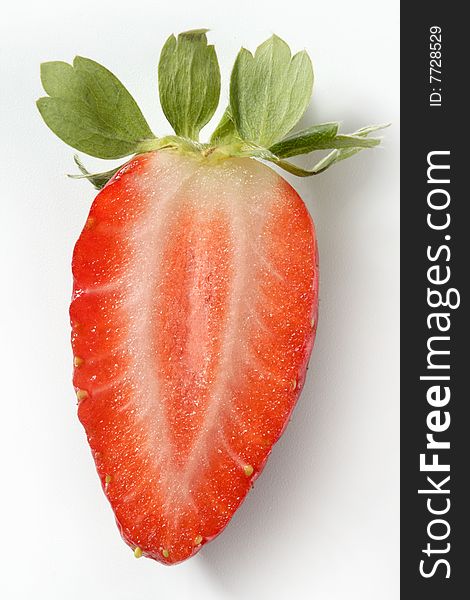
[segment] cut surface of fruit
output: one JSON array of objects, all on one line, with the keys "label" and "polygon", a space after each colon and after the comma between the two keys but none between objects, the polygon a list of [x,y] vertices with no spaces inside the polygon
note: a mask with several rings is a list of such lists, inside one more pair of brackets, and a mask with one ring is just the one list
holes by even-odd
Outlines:
[{"label": "cut surface of fruit", "polygon": [[116,174],[95,199],[73,256],[74,292],[70,311],[74,357],[74,382],[79,402],[79,417],[86,430],[103,488],[112,506],[123,537],[136,552],[171,565],[190,557],[224,528],[244,498],[284,429],[302,387],[317,323],[318,277],[317,250],[312,220],[301,198],[283,178],[261,163],[249,158],[232,158],[216,162],[167,150],[136,156]]}]

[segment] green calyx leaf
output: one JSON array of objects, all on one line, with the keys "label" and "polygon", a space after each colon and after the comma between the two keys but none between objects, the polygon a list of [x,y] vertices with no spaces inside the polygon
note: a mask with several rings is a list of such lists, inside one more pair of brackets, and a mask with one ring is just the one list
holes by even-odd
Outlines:
[{"label": "green calyx leaf", "polygon": [[[276,145],[269,149],[265,155],[260,157],[274,163],[288,172],[297,176],[303,177],[315,175],[324,171],[333,165],[354,155],[366,148],[371,148],[380,144],[381,138],[367,138],[369,134],[385,128],[390,124],[383,124],[364,127],[349,135],[335,135],[329,142],[325,140],[322,144],[314,147],[308,146],[310,149],[306,152],[311,152],[317,150],[334,148],[334,150],[328,154],[314,165],[313,169],[304,169],[284,159],[284,157],[307,153],[305,152],[295,152],[292,145],[290,151],[286,150],[287,154],[283,154],[282,142],[278,146],[277,153],[274,152]],[[292,136],[285,139],[290,143],[296,136]],[[285,148],[289,148],[288,144]]]},{"label": "green calyx leaf", "polygon": [[78,156],[74,154],[74,160],[79,169],[82,174],[72,174],[67,176],[73,179],[87,179],[93,186],[96,190],[101,190],[123,165],[119,165],[119,166],[107,171],[98,173],[91,173],[87,170]]},{"label": "green calyx leaf", "polygon": [[206,29],[200,29],[179,34],[177,38],[173,35],[169,37],[162,50],[158,68],[159,89],[161,105],[165,115],[178,136],[198,140],[200,131],[211,119],[218,105],[220,93],[220,72],[217,57],[213,46],[207,44]]},{"label": "green calyx leaf", "polygon": [[120,81],[108,70],[92,60],[77,56],[73,62],[73,66],[63,62],[49,62],[41,64],[41,80],[48,97],[40,98],[36,103],[45,122],[56,135],[72,147],[87,154],[100,158],[113,159],[127,156],[139,151],[140,144],[144,141],[155,137],[152,133],[136,102]]},{"label": "green calyx leaf", "polygon": [[311,98],[313,83],[313,69],[310,59],[304,50],[292,56],[288,45],[277,36],[274,35],[258,47],[254,55],[242,48],[237,58],[232,72],[230,90],[230,108],[235,127],[239,135],[244,140],[268,148],[284,137],[296,124],[305,112]]},{"label": "green calyx leaf", "polygon": [[[170,36],[163,47],[158,67],[158,83],[162,108],[176,134],[157,138],[151,131],[136,102],[120,81],[106,68],[89,59],[76,57],[71,65],[64,62],[49,62],[41,65],[41,80],[47,95],[37,101],[38,108],[47,125],[65,142],[80,151],[99,158],[113,159],[165,149],[197,156],[200,160],[214,163],[233,157],[249,157],[270,162],[292,174],[303,177],[317,174],[364,149],[377,146],[381,139],[368,136],[387,125],[368,126],[349,134],[339,133],[339,122],[324,123],[291,133],[309,105],[313,84],[313,71],[311,62],[305,50],[292,55],[288,45],[275,34],[259,46],[254,54],[242,48],[236,59],[231,76],[229,104],[208,143],[199,142],[200,131],[214,115],[220,97],[220,71],[214,47],[207,43],[206,28]],[[74,157],[80,173],[69,177],[89,180],[96,189],[101,189],[121,167],[90,174],[79,158]],[[311,169],[304,169],[286,159],[321,150],[331,150],[328,154],[315,163]]]},{"label": "green calyx leaf", "polygon": [[280,158],[285,158],[311,152],[318,149],[331,148],[331,144],[337,135],[339,123],[333,122],[323,124],[315,125],[305,130],[290,135],[279,142],[271,146],[270,150]]}]

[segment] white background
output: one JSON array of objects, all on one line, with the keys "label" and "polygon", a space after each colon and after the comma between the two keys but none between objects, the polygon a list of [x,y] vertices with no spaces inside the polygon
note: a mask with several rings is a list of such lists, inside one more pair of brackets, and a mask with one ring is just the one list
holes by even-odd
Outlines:
[{"label": "white background", "polygon": [[[1,268],[1,392],[0,597],[11,599],[89,600],[232,600],[310,598],[318,600],[389,600],[398,598],[398,299],[398,168],[398,1],[340,0],[333,2],[172,0],[45,2],[15,0],[3,5],[1,21]],[[345,132],[369,123],[391,121],[383,148],[354,157],[315,179],[289,179],[309,206],[316,222],[321,255],[320,325],[306,385],[287,431],[274,450],[263,475],[224,533],[191,561],[169,568],[145,559],[135,560],[130,549],[121,541],[95,473],[83,431],[77,419],[71,379],[68,308],[71,285],[70,262],[73,245],[83,225],[94,191],[88,183],[68,180],[64,175],[74,171],[72,152],[42,124],[33,102],[40,96],[39,62],[50,60],[71,60],[76,53],[95,59],[115,72],[137,99],[156,134],[170,132],[157,102],[156,65],[160,49],[168,34],[198,27],[210,27],[226,83],[236,52],[242,44],[252,49],[275,31],[295,49],[308,48],[316,73],[314,98],[304,123],[342,120]]]}]

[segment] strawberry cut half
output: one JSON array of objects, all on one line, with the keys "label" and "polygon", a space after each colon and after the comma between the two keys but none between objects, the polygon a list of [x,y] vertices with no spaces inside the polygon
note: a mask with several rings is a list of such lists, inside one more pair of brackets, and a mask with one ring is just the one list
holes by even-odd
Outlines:
[{"label": "strawberry cut half", "polygon": [[[103,488],[112,507],[122,536],[137,557],[145,556],[169,565],[188,559],[223,530],[261,472],[273,446],[283,432],[302,389],[316,331],[318,300],[318,254],[313,222],[299,195],[268,163],[301,178],[316,175],[363,150],[379,146],[381,139],[369,136],[387,125],[370,125],[344,135],[337,120],[296,129],[309,104],[314,82],[313,66],[305,49],[293,54],[286,42],[274,34],[253,52],[241,47],[232,69],[227,105],[209,139],[201,142],[200,135],[215,114],[220,100],[221,74],[214,46],[208,43],[206,28],[170,35],[162,48],[158,66],[158,85],[161,107],[175,134],[155,136],[133,96],[113,73],[88,57],[76,56],[71,63],[52,61],[41,64],[41,81],[46,95],[38,99],[37,107],[46,124],[60,139],[80,152],[101,159],[126,159],[125,165],[90,174],[77,155],[75,161],[80,173],[70,177],[87,180],[99,191],[73,254],[74,289],[70,310],[78,415],[86,432]],[[307,170],[290,159],[327,150]]]},{"label": "strawberry cut half", "polygon": [[194,157],[164,150],[141,155],[125,165],[96,197],[73,255],[74,294],[70,310],[75,369],[74,383],[79,401],[79,418],[84,425],[100,477],[124,539],[137,553],[171,564],[186,559],[215,537],[227,524],[263,468],[274,443],[280,438],[302,388],[317,323],[318,278],[317,250],[312,220],[301,198],[285,180],[263,164],[248,158],[232,158],[212,164]]}]

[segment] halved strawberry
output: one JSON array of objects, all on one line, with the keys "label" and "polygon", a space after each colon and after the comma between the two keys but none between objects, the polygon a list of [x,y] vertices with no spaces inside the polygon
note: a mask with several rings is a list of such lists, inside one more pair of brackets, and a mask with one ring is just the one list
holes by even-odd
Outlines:
[{"label": "halved strawberry", "polygon": [[[299,176],[315,174],[379,141],[366,136],[379,127],[364,128],[351,135],[338,134],[338,123],[326,123],[286,136],[304,112],[311,95],[313,76],[310,60],[304,51],[292,57],[288,46],[275,35],[259,47],[254,55],[242,48],[231,76],[230,103],[209,143],[198,142],[199,131],[211,119],[219,100],[220,74],[213,46],[208,46],[204,29],[170,37],[163,48],[159,68],[159,83],[162,106],[177,135],[155,138],[131,95],[109,71],[91,60],[77,57],[72,66],[58,61],[42,65],[42,82],[48,95],[37,103],[46,122],[67,144],[102,159],[134,155],[122,168],[89,175],[77,157],[79,169],[99,190],[73,256],[74,291],[70,310],[74,359],[74,381],[79,409],[103,487],[115,513],[121,533],[137,557],[144,555],[170,565],[185,560],[221,532],[244,498],[285,427],[302,388],[317,324],[318,284],[317,248],[312,220],[300,197],[282,177],[255,159],[265,159]],[[309,172],[285,159],[320,149],[332,150]]]},{"label": "halved strawberry", "polygon": [[73,259],[74,291],[71,312],[75,361],[74,383],[79,397],[79,417],[85,427],[101,479],[126,542],[149,556],[172,564],[187,558],[223,529],[263,467],[270,450],[282,432],[301,389],[315,331],[318,291],[317,251],[312,221],[303,202],[287,182],[267,167],[251,159],[231,159],[211,165],[167,149],[137,157],[121,170],[95,199],[88,220],[76,246]]}]

